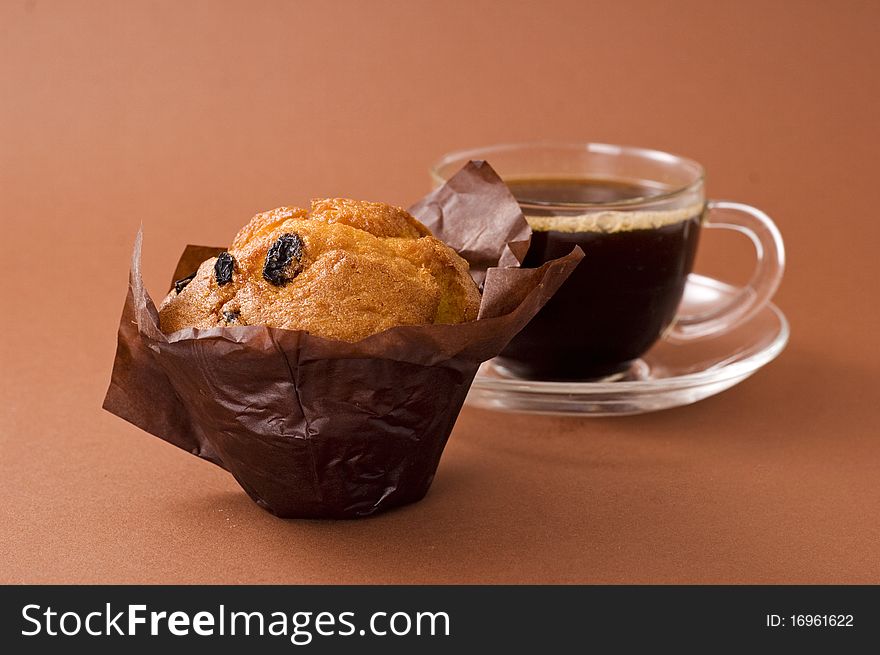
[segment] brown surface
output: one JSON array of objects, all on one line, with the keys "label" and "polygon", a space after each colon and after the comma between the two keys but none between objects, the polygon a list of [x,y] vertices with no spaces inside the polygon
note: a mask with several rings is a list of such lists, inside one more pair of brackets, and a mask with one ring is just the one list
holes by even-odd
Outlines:
[{"label": "brown surface", "polygon": [[[304,3],[49,3],[5,2],[0,10],[0,265],[4,319],[0,363],[0,581],[189,582],[583,581],[880,582],[880,456],[878,394],[880,312],[876,289],[880,221],[876,217],[879,46],[874,34],[880,13],[877,3],[675,3],[502,3],[410,3],[315,6]],[[781,358],[740,386],[697,405],[642,417],[612,420],[533,418],[464,410],[427,499],[416,505],[358,523],[282,521],[255,507],[225,472],[143,433],[99,409],[109,376],[133,236],[145,224],[147,285],[158,296],[185,243],[225,243],[254,211],[336,194],[406,204],[425,193],[429,161],[447,149],[538,137],[630,143],[677,151],[700,160],[709,168],[709,194],[755,203],[776,218],[787,240],[790,266],[777,300],[792,321],[793,340]],[[724,250],[708,239],[698,267],[710,273],[746,271],[746,248]]]}]

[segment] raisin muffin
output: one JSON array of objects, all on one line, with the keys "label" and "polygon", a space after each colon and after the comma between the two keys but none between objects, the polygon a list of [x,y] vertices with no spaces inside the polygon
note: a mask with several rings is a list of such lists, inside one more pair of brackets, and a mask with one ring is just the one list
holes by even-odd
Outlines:
[{"label": "raisin muffin", "polygon": [[167,334],[186,327],[207,328],[220,326],[261,325],[303,331],[326,338],[353,342],[394,326],[439,323],[450,324],[476,320],[481,296],[468,271],[468,264],[406,211],[385,204],[345,199],[314,199],[310,211],[286,206],[256,215],[237,235],[228,251],[203,262],[195,273],[177,282],[158,308],[161,328]]}]

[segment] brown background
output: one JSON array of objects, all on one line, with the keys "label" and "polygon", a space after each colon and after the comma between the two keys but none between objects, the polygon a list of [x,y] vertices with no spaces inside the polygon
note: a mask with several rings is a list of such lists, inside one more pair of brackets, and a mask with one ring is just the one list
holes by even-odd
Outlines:
[{"label": "brown background", "polygon": [[[877,290],[880,225],[876,216],[880,5],[872,2],[334,2],[4,2],[0,11],[0,308],[3,314],[0,348],[0,582],[880,582],[880,457],[878,395],[880,313]],[[224,244],[255,211],[327,194],[409,203],[427,191],[426,166],[445,150],[535,138],[606,141],[662,148],[697,158],[709,168],[709,193],[759,205],[776,218],[787,241],[790,268],[776,300],[792,321],[793,339],[781,358],[738,387],[696,405],[646,416],[611,420],[525,417],[467,409],[462,413],[429,496],[420,504],[361,522],[282,521],[253,505],[227,474],[102,412],[134,233],[144,223],[148,288],[159,294],[184,243]],[[737,280],[748,270],[748,249],[706,239],[699,270]]]}]

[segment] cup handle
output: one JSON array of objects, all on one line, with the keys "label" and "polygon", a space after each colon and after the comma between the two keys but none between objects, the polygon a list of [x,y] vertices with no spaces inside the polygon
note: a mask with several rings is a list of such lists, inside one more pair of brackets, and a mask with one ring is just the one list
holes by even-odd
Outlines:
[{"label": "cup handle", "polygon": [[756,266],[749,282],[727,302],[700,314],[678,314],[666,338],[672,341],[687,341],[725,332],[755,315],[774,295],[782,279],[785,263],[784,244],[778,228],[768,215],[756,208],[745,204],[728,201],[708,201],[707,206],[707,216],[703,223],[703,228],[732,230],[745,235],[752,241],[756,252]]}]

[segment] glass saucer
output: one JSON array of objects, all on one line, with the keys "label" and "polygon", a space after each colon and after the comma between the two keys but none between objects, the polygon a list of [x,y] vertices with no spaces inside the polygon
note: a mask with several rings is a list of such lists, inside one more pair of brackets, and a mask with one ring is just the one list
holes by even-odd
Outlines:
[{"label": "glass saucer", "polygon": [[[780,354],[789,339],[789,326],[784,314],[770,302],[749,320],[722,334],[685,342],[662,339],[626,372],[611,379],[583,382],[553,382],[529,380],[515,377],[493,360],[484,363],[477,374],[466,401],[471,406],[504,411],[559,415],[604,416],[638,414],[690,404],[725,390],[744,380]],[[702,275],[690,274],[682,303],[684,313],[699,313],[725,302],[738,291],[736,287]]]}]

